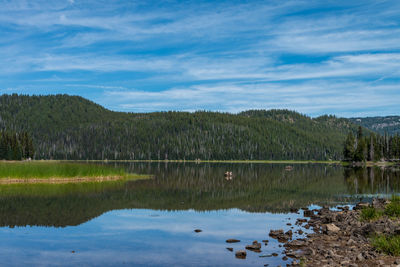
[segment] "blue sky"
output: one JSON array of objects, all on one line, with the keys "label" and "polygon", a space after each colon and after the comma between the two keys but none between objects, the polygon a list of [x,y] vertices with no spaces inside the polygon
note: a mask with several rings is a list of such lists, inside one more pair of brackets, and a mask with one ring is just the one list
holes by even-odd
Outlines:
[{"label": "blue sky", "polygon": [[9,1],[0,0],[0,93],[47,94],[64,93],[86,97],[112,110],[139,112],[174,110],[208,110],[234,112],[250,109],[288,108],[310,115],[333,114],[346,117],[400,114],[400,1],[369,0],[359,1],[300,1],[171,1],[82,1],[78,0],[46,1],[21,0]]}]

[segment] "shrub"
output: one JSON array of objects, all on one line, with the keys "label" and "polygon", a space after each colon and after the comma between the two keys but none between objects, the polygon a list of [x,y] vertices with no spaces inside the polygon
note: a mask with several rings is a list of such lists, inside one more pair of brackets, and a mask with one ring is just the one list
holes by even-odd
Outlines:
[{"label": "shrub", "polygon": [[400,197],[398,196],[393,196],[391,201],[392,202],[387,205],[386,204],[385,210],[385,214],[391,217],[399,217],[400,215]]},{"label": "shrub", "polygon": [[382,216],[382,212],[375,209],[376,208],[370,207],[368,207],[361,210],[361,220],[364,221],[369,221],[377,219]]},{"label": "shrub", "polygon": [[400,236],[396,235],[394,236],[378,235],[380,236],[375,236],[372,240],[372,244],[377,250],[377,251],[385,253],[391,255],[395,256],[399,256],[400,254]]}]

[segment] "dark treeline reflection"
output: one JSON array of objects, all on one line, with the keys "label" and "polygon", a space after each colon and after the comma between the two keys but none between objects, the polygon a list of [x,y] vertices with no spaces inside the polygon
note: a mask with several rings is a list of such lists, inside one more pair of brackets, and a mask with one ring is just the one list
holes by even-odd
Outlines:
[{"label": "dark treeline reflection", "polygon": [[346,168],[344,171],[344,175],[348,189],[348,193],[354,196],[358,195],[361,196],[375,195],[388,196],[399,193],[400,191],[400,171],[397,167],[387,168],[372,167],[364,168],[359,167],[357,168]]},{"label": "dark treeline reflection", "polygon": [[[40,184],[32,185],[0,185],[0,226],[14,226],[33,225],[56,226],[78,225],[111,210],[139,208],[161,210],[184,210],[191,209],[202,211],[236,208],[252,212],[287,212],[291,208],[300,208],[311,204],[330,205],[349,202],[352,194],[386,192],[388,182],[391,192],[398,192],[399,187],[397,181],[399,173],[392,171],[384,171],[378,174],[379,169],[372,174],[370,169],[352,170],[335,165],[295,165],[292,171],[285,171],[285,165],[277,164],[226,164],[138,163],[127,164],[112,163],[119,167],[123,166],[135,173],[155,175],[153,179],[125,182],[85,183],[81,184],[47,185]],[[224,175],[226,171],[233,171],[233,180],[225,180]],[[371,174],[375,178],[371,184]]]}]

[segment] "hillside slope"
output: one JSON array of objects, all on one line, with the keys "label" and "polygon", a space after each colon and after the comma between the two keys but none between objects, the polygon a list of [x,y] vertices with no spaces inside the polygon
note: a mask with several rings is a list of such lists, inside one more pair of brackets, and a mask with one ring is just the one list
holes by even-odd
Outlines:
[{"label": "hillside slope", "polygon": [[400,116],[386,116],[384,117],[377,117],[355,118],[350,118],[349,120],[354,123],[362,126],[371,130],[379,133],[382,134],[388,133],[389,135],[393,135],[400,134]]},{"label": "hillside slope", "polygon": [[29,132],[33,138],[36,150],[35,159],[187,159],[220,160],[241,159],[245,160],[268,159],[324,160],[329,159],[341,159],[343,142],[348,131],[356,131],[356,126],[347,120],[329,116],[324,116],[313,119],[295,112],[284,110],[255,110],[234,114],[210,112],[197,112],[193,113],[183,112],[130,113],[114,112],[81,97],[64,95],[36,96],[12,95],[1,95],[0,100],[0,129],[19,131],[24,130]]}]

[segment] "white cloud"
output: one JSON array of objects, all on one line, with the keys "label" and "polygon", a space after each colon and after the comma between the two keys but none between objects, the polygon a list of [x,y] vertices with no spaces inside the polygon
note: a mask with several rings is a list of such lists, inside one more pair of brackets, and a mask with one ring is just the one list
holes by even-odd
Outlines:
[{"label": "white cloud", "polygon": [[[144,111],[170,109],[194,110],[199,109],[219,109],[225,111],[237,111],[250,108],[285,107],[315,114],[323,110],[349,109],[346,105],[368,109],[394,105],[399,99],[395,79],[399,79],[400,61],[400,41],[399,18],[400,4],[395,1],[365,1],[363,5],[347,2],[328,1],[321,6],[321,1],[263,1],[239,4],[225,3],[172,3],[155,6],[140,2],[114,1],[53,1],[0,1],[0,24],[0,75],[4,87],[21,88],[29,80],[35,83],[29,88],[55,86],[95,91],[106,91],[111,100],[101,100],[103,104],[127,110]],[[366,89],[373,96],[369,99],[362,94]],[[339,91],[344,96],[335,96],[335,90]],[[380,96],[379,91],[388,94]]]},{"label": "white cloud", "polygon": [[386,85],[376,85],[364,82],[352,82],[332,83],[321,81],[317,82],[307,82],[299,84],[284,84],[268,83],[256,85],[252,84],[242,85],[232,84],[193,86],[188,88],[175,88],[159,92],[150,92],[134,90],[129,91],[107,90],[103,97],[98,99],[99,102],[112,108],[133,111],[147,111],[176,110],[177,106],[180,110],[191,111],[202,110],[206,106],[213,110],[232,112],[238,112],[248,109],[260,109],[283,108],[294,109],[306,114],[317,115],[323,111],[332,110],[336,114],[345,116],[366,110],[372,110],[386,107],[396,108],[400,94],[400,88],[397,83]]}]

